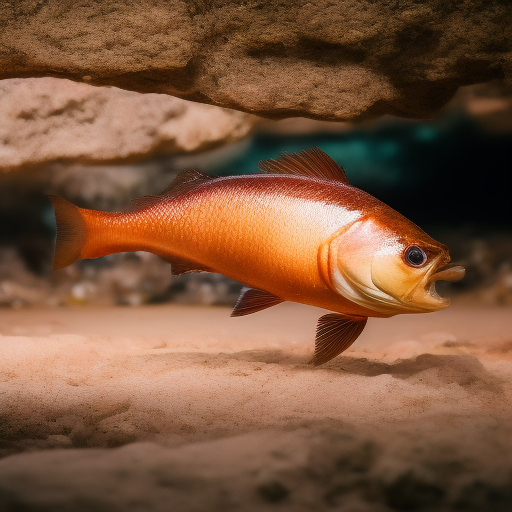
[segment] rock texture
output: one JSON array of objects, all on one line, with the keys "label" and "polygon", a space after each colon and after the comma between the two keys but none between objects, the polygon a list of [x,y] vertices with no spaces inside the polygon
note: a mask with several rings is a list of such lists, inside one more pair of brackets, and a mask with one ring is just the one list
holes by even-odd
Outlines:
[{"label": "rock texture", "polygon": [[4,311],[0,328],[0,506],[1,512],[162,511],[246,511],[277,510],[294,511],[335,510],[367,512],[417,511],[428,512],[509,512],[512,499],[512,387],[511,317],[507,308],[457,307],[429,315],[404,315],[389,319],[372,319],[358,341],[342,356],[317,369],[305,364],[311,355],[318,309],[287,304],[242,319],[229,318],[229,309],[171,306]]},{"label": "rock texture", "polygon": [[496,0],[471,0],[448,2],[441,0],[392,2],[387,0],[321,0],[317,2],[286,0],[280,2],[215,0],[157,0],[104,2],[100,1],[23,0],[0,3],[0,78],[54,76],[101,85],[111,85],[136,91],[164,93],[275,118],[301,115],[322,119],[347,120],[389,114],[413,117],[429,116],[449,99],[460,85],[482,82],[497,78],[512,81],[512,3]]},{"label": "rock texture", "polygon": [[247,134],[254,122],[254,117],[243,113],[188,101],[160,94],[140,94],[113,88],[99,87],[51,78],[34,79],[16,79],[0,81],[0,172],[57,161],[79,161],[84,163],[119,162],[159,154],[184,153],[208,149],[237,140]]}]

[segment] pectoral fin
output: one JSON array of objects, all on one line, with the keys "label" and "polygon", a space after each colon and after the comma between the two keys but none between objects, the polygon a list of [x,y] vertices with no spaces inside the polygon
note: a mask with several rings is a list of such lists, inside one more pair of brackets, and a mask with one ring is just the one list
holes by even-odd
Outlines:
[{"label": "pectoral fin", "polygon": [[367,321],[367,317],[350,317],[338,314],[328,314],[321,317],[318,322],[316,336],[314,357],[309,363],[317,366],[323,364],[332,359],[351,346],[364,329]]},{"label": "pectoral fin", "polygon": [[257,312],[283,302],[284,300],[266,291],[244,287],[242,290],[238,300],[231,314],[231,317],[235,317],[242,316]]}]

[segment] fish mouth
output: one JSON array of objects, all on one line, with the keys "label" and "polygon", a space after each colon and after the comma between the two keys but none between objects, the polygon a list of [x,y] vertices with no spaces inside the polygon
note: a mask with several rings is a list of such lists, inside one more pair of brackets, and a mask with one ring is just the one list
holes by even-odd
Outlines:
[{"label": "fish mouth", "polygon": [[436,281],[442,281],[455,282],[461,280],[465,274],[465,269],[459,265],[446,265],[430,275],[425,288],[428,293],[436,300],[447,305],[450,303],[450,299],[441,297],[437,292],[436,287]]}]

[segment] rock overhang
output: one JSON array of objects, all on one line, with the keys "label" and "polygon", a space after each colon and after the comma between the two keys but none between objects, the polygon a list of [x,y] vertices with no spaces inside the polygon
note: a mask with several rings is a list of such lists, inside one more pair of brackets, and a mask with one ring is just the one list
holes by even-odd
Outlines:
[{"label": "rock overhang", "polygon": [[512,5],[497,0],[449,3],[432,0],[421,2],[403,2],[339,0],[335,3],[324,0],[314,3],[286,0],[278,3],[217,1],[203,2],[180,0],[106,5],[99,1],[78,4],[49,0],[35,4],[28,1],[5,3],[0,7],[0,78],[53,76],[98,85],[108,85],[141,92],[156,92],[243,111],[274,119],[295,116],[329,120],[359,120],[390,114],[413,118],[429,118],[447,102],[459,86],[499,79],[512,80]]}]

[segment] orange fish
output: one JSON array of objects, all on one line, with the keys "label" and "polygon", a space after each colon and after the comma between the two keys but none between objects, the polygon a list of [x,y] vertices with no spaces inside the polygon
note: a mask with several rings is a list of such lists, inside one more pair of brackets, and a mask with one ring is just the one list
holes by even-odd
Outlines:
[{"label": "orange fish", "polygon": [[321,317],[318,322],[313,365],[323,364],[347,349],[361,333],[369,317],[388,317],[398,314],[436,311],[448,306],[450,300],[439,297],[434,288],[437,280],[456,281],[464,276],[464,268],[446,266],[450,260],[447,248],[434,240],[412,222],[372,196],[350,185],[343,169],[321,150],[316,148],[297,154],[285,154],[280,158],[259,163],[264,174],[212,178],[192,170],[183,170],[161,195],[139,198],[129,213],[109,213],[79,208],[60,198],[51,196],[55,211],[57,230],[54,269],[60,269],[80,258],[93,258],[124,251],[150,251],[171,262],[173,274],[203,271],[221,273],[246,285],[231,315],[240,316],[256,312],[285,301],[299,302],[334,311]]}]

